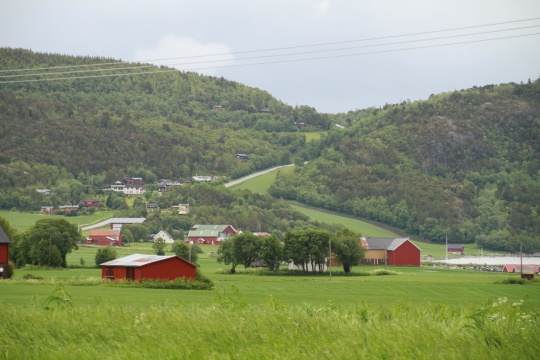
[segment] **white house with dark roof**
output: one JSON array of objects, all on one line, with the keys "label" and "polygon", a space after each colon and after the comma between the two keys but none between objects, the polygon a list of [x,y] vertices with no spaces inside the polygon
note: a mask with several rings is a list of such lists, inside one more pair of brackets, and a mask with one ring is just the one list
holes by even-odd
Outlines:
[{"label": "white house with dark roof", "polygon": [[167,231],[163,230],[162,230],[153,236],[153,240],[154,242],[159,238],[163,238],[161,239],[165,240],[165,243],[170,244],[174,243],[174,239],[173,238]]}]

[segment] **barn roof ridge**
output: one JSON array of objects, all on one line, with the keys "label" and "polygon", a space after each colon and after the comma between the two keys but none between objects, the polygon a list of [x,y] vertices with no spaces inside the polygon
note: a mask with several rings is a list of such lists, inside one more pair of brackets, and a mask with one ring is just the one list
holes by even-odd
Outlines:
[{"label": "barn roof ridge", "polygon": [[391,251],[396,249],[404,243],[408,241],[414,246],[420,250],[410,239],[409,237],[388,238],[368,237],[363,237],[362,240],[366,241],[369,249],[376,250],[382,250],[386,249]]},{"label": "barn roof ridge", "polygon": [[144,266],[153,263],[159,262],[168,259],[173,258],[177,258],[186,263],[196,267],[196,265],[186,260],[175,255],[166,255],[162,256],[158,255],[142,254],[133,254],[120,258],[116,259],[100,264],[100,266],[116,266],[139,267]]}]

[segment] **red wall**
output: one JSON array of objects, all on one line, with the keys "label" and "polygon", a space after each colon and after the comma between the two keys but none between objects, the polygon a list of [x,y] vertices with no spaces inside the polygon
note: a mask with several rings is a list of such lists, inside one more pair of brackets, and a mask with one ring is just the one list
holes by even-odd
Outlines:
[{"label": "red wall", "polygon": [[149,264],[141,268],[141,278],[164,279],[172,280],[179,277],[184,277],[188,278],[195,279],[196,267],[193,266],[185,262],[178,258],[171,258],[166,260],[154,263]]},{"label": "red wall", "polygon": [[8,252],[9,244],[0,244],[0,263],[8,263]]},{"label": "red wall", "polygon": [[[172,280],[181,277],[195,279],[196,275],[196,266],[193,265],[177,257],[176,257],[157,262],[148,264],[141,267],[136,267],[134,273],[136,282],[142,279],[159,279]],[[115,266],[114,269],[114,279],[117,280],[126,279],[126,267]],[[102,266],[102,278],[105,279],[106,275],[106,266]]]},{"label": "red wall", "polygon": [[[193,237],[189,237],[187,242],[192,241],[195,243],[201,244],[205,244],[218,245],[219,243],[216,237],[202,237],[197,236]],[[202,238],[202,242],[201,240]]]},{"label": "red wall", "polygon": [[93,244],[103,246],[109,246],[107,245],[116,246],[122,246],[122,237],[121,232],[118,237],[117,242],[116,244],[111,244],[111,240],[106,236],[94,235],[89,236],[89,241],[87,241],[87,244]]},{"label": "red wall", "polygon": [[420,250],[413,244],[409,241],[406,241],[400,246],[396,249],[392,251],[388,251],[388,265],[407,266],[420,266]]}]

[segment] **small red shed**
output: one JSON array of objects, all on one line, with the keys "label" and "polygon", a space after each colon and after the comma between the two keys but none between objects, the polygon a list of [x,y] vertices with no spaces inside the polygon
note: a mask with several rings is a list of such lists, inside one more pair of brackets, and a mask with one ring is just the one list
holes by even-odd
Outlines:
[{"label": "small red shed", "polygon": [[11,242],[7,235],[1,226],[0,227],[0,268],[2,268],[2,271],[0,273],[0,278],[5,278],[8,276],[8,272],[6,270],[8,265],[9,259],[8,253]]},{"label": "small red shed", "polygon": [[420,254],[421,250],[411,242],[409,238],[362,238],[362,244],[366,249],[365,259],[363,261],[364,264],[382,265],[386,262],[388,265],[403,266],[420,266]]},{"label": "small red shed", "polygon": [[189,279],[195,279],[197,266],[175,255],[167,256],[163,256],[143,254],[135,254],[124,257],[100,264],[102,268],[102,278],[105,279],[117,280],[126,279],[135,281],[139,281],[143,279],[156,279],[171,280],[182,277]]}]

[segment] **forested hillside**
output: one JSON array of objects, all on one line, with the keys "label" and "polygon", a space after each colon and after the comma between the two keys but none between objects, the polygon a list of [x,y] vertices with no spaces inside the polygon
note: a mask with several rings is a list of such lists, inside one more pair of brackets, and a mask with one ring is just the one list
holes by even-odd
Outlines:
[{"label": "forested hillside", "polygon": [[270,191],[274,196],[297,200],[303,203],[377,220],[399,227],[430,241],[444,242],[447,235],[450,242],[477,242],[480,247],[517,251],[521,241],[525,251],[540,251],[540,80],[532,83],[489,86],[431,96],[429,100],[385,106],[384,108],[340,115],[344,121],[354,126],[344,130],[334,130],[319,142],[313,143],[310,152],[315,160],[289,174],[280,175]]},{"label": "forested hillside", "polygon": [[[0,48],[0,209],[38,210],[40,205],[78,204],[84,198],[94,196],[108,197],[99,189],[127,175],[142,177],[151,191],[158,179],[188,180],[194,175],[214,175],[234,178],[276,165],[294,162],[300,165],[293,173],[279,175],[271,190],[273,197],[296,200],[311,205],[384,222],[430,241],[475,242],[481,247],[517,251],[521,242],[525,252],[540,251],[540,80],[523,84],[491,85],[436,95],[425,101],[408,102],[335,115],[320,114],[308,106],[290,106],[279,101],[266,92],[224,79],[177,71],[170,68],[127,63],[111,59],[35,53],[27,50]],[[185,188],[159,198],[149,190],[145,199],[167,207],[178,201],[198,202],[193,221],[219,221],[235,223],[252,231],[293,228],[298,217],[280,209],[283,204],[266,199],[254,199],[248,194],[225,195],[214,189],[214,196],[230,199],[215,204],[210,197],[179,196]],[[143,211],[140,201],[129,208],[123,199],[115,199],[113,208],[123,212]],[[321,139],[308,144],[302,134],[306,130],[326,130]],[[43,187],[51,189],[53,194],[48,197],[34,191]],[[62,80],[35,82],[26,80],[66,77]],[[256,201],[268,202],[264,211],[255,206]],[[236,153],[249,154],[248,160],[235,157]],[[345,129],[337,128],[333,124],[343,124]],[[294,123],[305,123],[299,130]]]},{"label": "forested hillside", "polygon": [[[314,128],[329,128],[330,118],[306,106],[293,108],[275,99],[266,92],[223,79],[182,72],[155,66],[147,66],[142,69],[111,59],[69,56],[35,53],[26,50],[0,49],[0,95],[1,163],[6,164],[21,161],[31,166],[38,164],[52,165],[75,175],[82,173],[96,175],[104,173],[107,182],[113,180],[106,172],[121,172],[129,167],[144,168],[160,178],[187,178],[198,173],[236,177],[274,165],[288,163],[304,146],[305,139],[294,126],[295,121],[303,122]],[[10,81],[90,75],[90,78],[36,82],[4,83]],[[72,74],[46,75],[30,78],[29,73],[49,74],[53,71],[63,73],[79,72]],[[250,154],[250,161],[244,161],[234,157],[235,153]],[[5,70],[33,68],[37,70],[9,72]],[[123,75],[140,71],[149,72],[145,75]],[[87,68],[83,64],[104,64]],[[91,78],[112,74],[119,76]],[[215,106],[220,106],[220,111],[213,110]],[[35,179],[42,182],[48,179]]]}]

